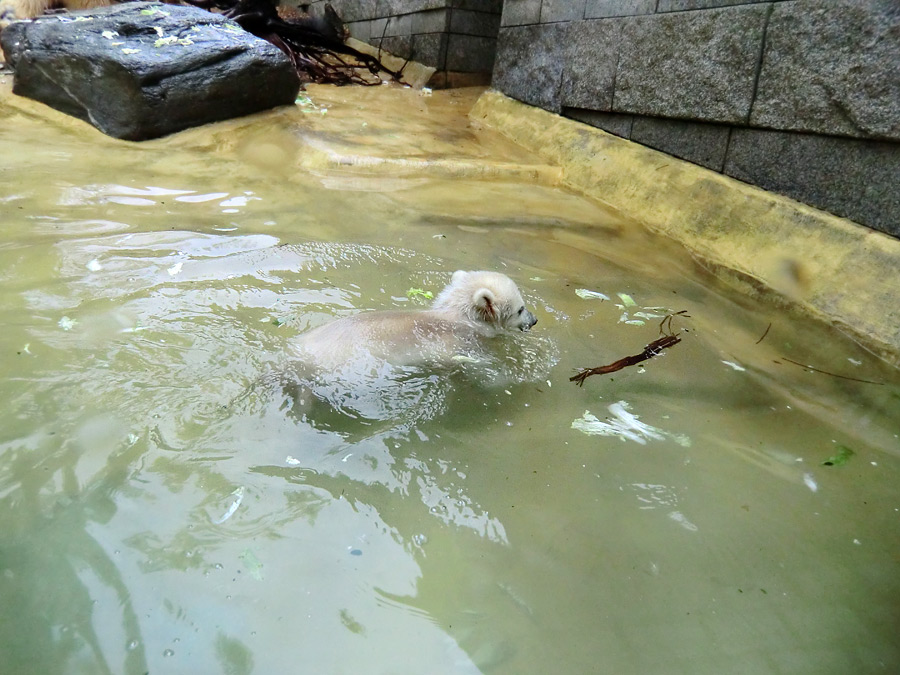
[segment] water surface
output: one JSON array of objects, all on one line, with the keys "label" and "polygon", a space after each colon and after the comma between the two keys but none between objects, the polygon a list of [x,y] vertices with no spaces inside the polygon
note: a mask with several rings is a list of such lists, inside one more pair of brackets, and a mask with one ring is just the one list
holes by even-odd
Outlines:
[{"label": "water surface", "polygon": [[[684,253],[603,207],[554,186],[554,171],[460,117],[472,95],[318,91],[316,111],[281,111],[139,145],[114,141],[34,105],[0,102],[0,392],[0,672],[21,673],[588,673],[888,673],[900,669],[896,632],[900,594],[900,396],[897,373],[830,329],[731,293]],[[265,382],[289,368],[285,347],[303,329],[358,310],[414,307],[418,289],[437,292],[457,268],[502,270],[514,278],[539,321],[501,382],[434,376],[412,416],[388,411],[368,419],[309,419]],[[635,354],[659,335],[660,315],[681,311],[681,343],[642,366],[572,385],[573,371]],[[346,158],[373,148],[389,159],[420,158],[425,165],[361,165]]]}]

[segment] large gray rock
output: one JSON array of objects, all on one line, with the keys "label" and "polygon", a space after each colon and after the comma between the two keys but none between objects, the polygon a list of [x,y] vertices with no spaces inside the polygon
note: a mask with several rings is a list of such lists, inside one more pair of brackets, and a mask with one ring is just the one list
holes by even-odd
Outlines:
[{"label": "large gray rock", "polygon": [[779,3],[774,6],[766,34],[766,45],[757,94],[750,121],[751,125],[856,137],[900,140],[900,2],[893,0],[800,0],[790,3]]},{"label": "large gray rock", "polygon": [[287,57],[273,45],[247,33],[223,17],[197,8],[141,2],[11,24],[0,36],[3,51],[15,74],[13,92],[42,102],[88,122],[110,136],[130,140],[144,140],[169,134],[189,127],[243,115],[294,102],[300,83]]}]

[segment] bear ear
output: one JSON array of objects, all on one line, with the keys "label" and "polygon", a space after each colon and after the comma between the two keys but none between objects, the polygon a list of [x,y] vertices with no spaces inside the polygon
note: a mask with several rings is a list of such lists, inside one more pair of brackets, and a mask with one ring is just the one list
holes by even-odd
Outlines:
[{"label": "bear ear", "polygon": [[494,295],[488,288],[481,288],[473,294],[472,301],[475,309],[478,315],[483,321],[488,322],[496,321],[497,317],[497,313],[496,300]]},{"label": "bear ear", "polygon": [[468,273],[464,270],[458,270],[453,273],[451,280],[451,284],[459,284]]}]

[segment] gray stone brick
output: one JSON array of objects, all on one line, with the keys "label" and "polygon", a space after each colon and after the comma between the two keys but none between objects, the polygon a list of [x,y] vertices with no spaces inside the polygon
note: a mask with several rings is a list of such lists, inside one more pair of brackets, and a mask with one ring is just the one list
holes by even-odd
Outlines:
[{"label": "gray stone brick", "polygon": [[[386,37],[380,41],[380,48],[396,56],[403,58],[411,58],[411,44],[412,38],[408,35],[403,36],[398,36]],[[373,40],[373,44],[377,45],[378,40]]]},{"label": "gray stone brick", "polygon": [[602,112],[575,108],[563,108],[562,114],[567,117],[601,129],[610,133],[627,139],[631,137],[634,115]]},{"label": "gray stone brick", "polygon": [[562,106],[608,111],[612,110],[614,88],[620,38],[623,22],[618,19],[597,21],[585,21],[570,24],[566,33],[564,54],[565,62],[561,101]]},{"label": "gray stone brick", "polygon": [[622,37],[613,104],[613,111],[649,115],[737,123],[746,122],[750,112],[766,16],[766,7],[762,5],[746,5],[740,7],[623,18]]},{"label": "gray stone brick", "polygon": [[450,0],[449,7],[497,14],[501,14],[504,4],[504,0]]},{"label": "gray stone brick", "polygon": [[654,13],[656,5],[656,0],[587,0],[585,11],[585,18],[589,19],[650,14]]},{"label": "gray stone brick", "polygon": [[377,17],[395,16],[427,10],[443,8],[447,6],[447,0],[376,0],[375,13]]},{"label": "gray stone brick", "polygon": [[411,32],[414,34],[445,32],[448,28],[450,10],[445,8],[418,12],[412,15],[412,23]]},{"label": "gray stone brick", "polygon": [[388,17],[387,22],[387,26],[385,32],[385,37],[408,36],[412,34],[412,21],[413,15],[407,14],[408,15],[392,16]]},{"label": "gray stone brick", "polygon": [[446,67],[447,71],[468,72],[491,72],[493,68],[497,44],[495,39],[478,36],[450,34],[448,40]]},{"label": "gray stone brick", "polygon": [[513,26],[531,24],[535,24],[540,21],[541,5],[541,0],[505,0],[503,7],[501,26]]},{"label": "gray stone brick", "polygon": [[540,19],[541,23],[547,23],[551,22],[580,20],[584,17],[584,13],[586,0],[542,0]]},{"label": "gray stone brick", "polygon": [[412,58],[417,61],[426,65],[442,70],[446,69],[446,62],[448,35],[445,33],[431,33],[429,34],[420,34],[412,36]]},{"label": "gray stone brick", "polygon": [[500,23],[500,15],[456,9],[451,12],[450,25],[450,32],[460,34],[475,35],[494,38],[498,35]]},{"label": "gray stone brick", "polygon": [[387,30],[388,18],[382,18],[380,19],[375,19],[370,22],[370,30],[371,40],[379,40],[387,34]]},{"label": "gray stone brick", "polygon": [[900,144],[887,141],[871,141],[779,131],[751,129],[733,129],[724,172],[736,178],[785,195],[895,236],[900,236],[900,192],[897,188],[897,177],[900,173]]},{"label": "gray stone brick", "polygon": [[748,4],[767,2],[771,2],[773,0],[659,0],[656,11],[660,13],[666,12],[716,8],[721,7]]},{"label": "gray stone brick", "polygon": [[776,4],[769,21],[764,58],[750,121],[751,125],[849,136],[900,140],[900,2],[893,0],[798,0],[794,2]]},{"label": "gray stone brick", "polygon": [[501,28],[496,61],[493,73],[493,86],[512,98],[556,112],[560,111],[560,92],[562,76],[565,24],[556,24]]},{"label": "gray stone brick", "polygon": [[357,21],[355,22],[349,22],[345,24],[351,36],[356,39],[367,43],[371,38],[371,21]]},{"label": "gray stone brick", "polygon": [[[358,21],[371,19],[375,17],[376,4],[376,0],[332,0],[332,4],[335,9],[344,22],[349,22]],[[311,8],[311,12],[318,16],[324,15],[324,6],[325,2],[316,2]]]},{"label": "gray stone brick", "polygon": [[721,172],[724,166],[730,131],[730,126],[669,119],[635,116],[631,134],[631,140],[701,166]]}]

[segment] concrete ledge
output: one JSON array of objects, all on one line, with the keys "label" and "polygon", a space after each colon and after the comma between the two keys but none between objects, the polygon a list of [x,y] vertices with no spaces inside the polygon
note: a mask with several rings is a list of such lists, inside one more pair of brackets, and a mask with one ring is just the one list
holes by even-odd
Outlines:
[{"label": "concrete ledge", "polygon": [[732,284],[834,325],[895,366],[900,366],[900,287],[897,283],[897,271],[900,267],[900,241],[846,220],[538,108],[519,103],[493,90],[481,95],[469,117],[496,130],[563,168],[565,184],[680,242],[695,254],[701,264]]}]

